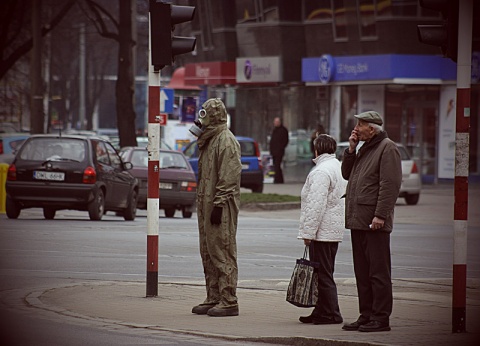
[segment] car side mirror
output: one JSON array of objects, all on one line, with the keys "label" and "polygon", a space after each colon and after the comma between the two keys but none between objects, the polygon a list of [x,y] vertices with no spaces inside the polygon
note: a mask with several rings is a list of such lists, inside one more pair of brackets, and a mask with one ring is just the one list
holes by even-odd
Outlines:
[{"label": "car side mirror", "polygon": [[123,165],[125,170],[129,170],[133,168],[133,164],[130,162],[124,162]]}]

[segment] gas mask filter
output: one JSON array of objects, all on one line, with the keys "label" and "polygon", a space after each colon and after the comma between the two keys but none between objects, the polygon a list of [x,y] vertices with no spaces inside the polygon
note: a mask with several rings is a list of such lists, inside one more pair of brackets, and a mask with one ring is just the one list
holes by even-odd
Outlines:
[{"label": "gas mask filter", "polygon": [[204,125],[202,124],[202,120],[206,119],[207,113],[205,109],[201,109],[198,114],[199,116],[199,118],[198,119],[194,121],[194,123],[189,130],[194,136],[199,137],[203,134],[204,130]]}]

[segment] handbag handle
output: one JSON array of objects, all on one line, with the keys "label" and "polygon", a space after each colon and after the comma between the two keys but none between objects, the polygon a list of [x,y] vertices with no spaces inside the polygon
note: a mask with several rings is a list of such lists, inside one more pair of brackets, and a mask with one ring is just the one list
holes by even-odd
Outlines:
[{"label": "handbag handle", "polygon": [[307,245],[305,245],[304,253],[303,258],[304,259],[309,259],[309,246]]}]

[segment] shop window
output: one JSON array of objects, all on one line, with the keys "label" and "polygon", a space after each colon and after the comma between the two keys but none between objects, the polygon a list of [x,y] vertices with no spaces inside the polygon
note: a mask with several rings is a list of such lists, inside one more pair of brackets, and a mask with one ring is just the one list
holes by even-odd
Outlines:
[{"label": "shop window", "polygon": [[196,7],[196,11],[198,11],[198,16],[200,24],[201,32],[201,38],[199,41],[202,47],[201,47],[203,51],[213,50],[215,48],[213,44],[212,29],[212,22],[214,17],[216,17],[212,15],[212,8],[210,0],[205,0],[207,1],[202,1],[198,2]]},{"label": "shop window", "polygon": [[343,0],[337,0],[333,2],[334,9],[333,14],[333,18],[334,36],[335,40],[347,40],[347,26],[346,11],[346,7]]},{"label": "shop window", "polygon": [[375,0],[358,0],[357,10],[360,35],[361,38],[368,38],[377,37],[376,24],[376,17]]},{"label": "shop window", "polygon": [[303,17],[304,21],[309,22],[313,21],[318,22],[332,22],[333,18],[333,14],[331,0],[303,0]]},{"label": "shop window", "polygon": [[240,24],[244,23],[267,22],[277,22],[279,19],[279,13],[277,4],[277,0],[238,0],[234,2],[236,3],[237,22]]},{"label": "shop window", "polygon": [[373,0],[375,7],[377,16],[382,17],[430,17],[439,18],[439,11],[428,10],[421,7],[418,0]]},{"label": "shop window", "polygon": [[356,124],[356,119],[353,115],[357,114],[358,108],[358,86],[352,85],[354,86],[341,86],[341,103],[340,124],[341,126],[340,141],[347,141],[352,131]]}]

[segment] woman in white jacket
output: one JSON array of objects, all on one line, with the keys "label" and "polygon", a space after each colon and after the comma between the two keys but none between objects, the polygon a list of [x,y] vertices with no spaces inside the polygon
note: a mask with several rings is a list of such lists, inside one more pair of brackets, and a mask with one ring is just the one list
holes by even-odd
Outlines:
[{"label": "woman in white jacket", "polygon": [[337,145],[334,138],[326,134],[321,134],[314,140],[314,145],[316,157],[314,160],[315,166],[310,172],[303,187],[301,194],[301,210],[298,239],[303,239],[305,244],[309,246],[309,254],[310,260],[319,263],[318,274],[318,301],[311,315],[298,318],[302,323],[325,324],[339,324],[343,322],[338,303],[337,290],[333,276],[335,259],[339,243],[343,240],[344,228],[344,195],[347,183],[343,178],[341,172],[341,164],[336,158],[335,153]]}]

